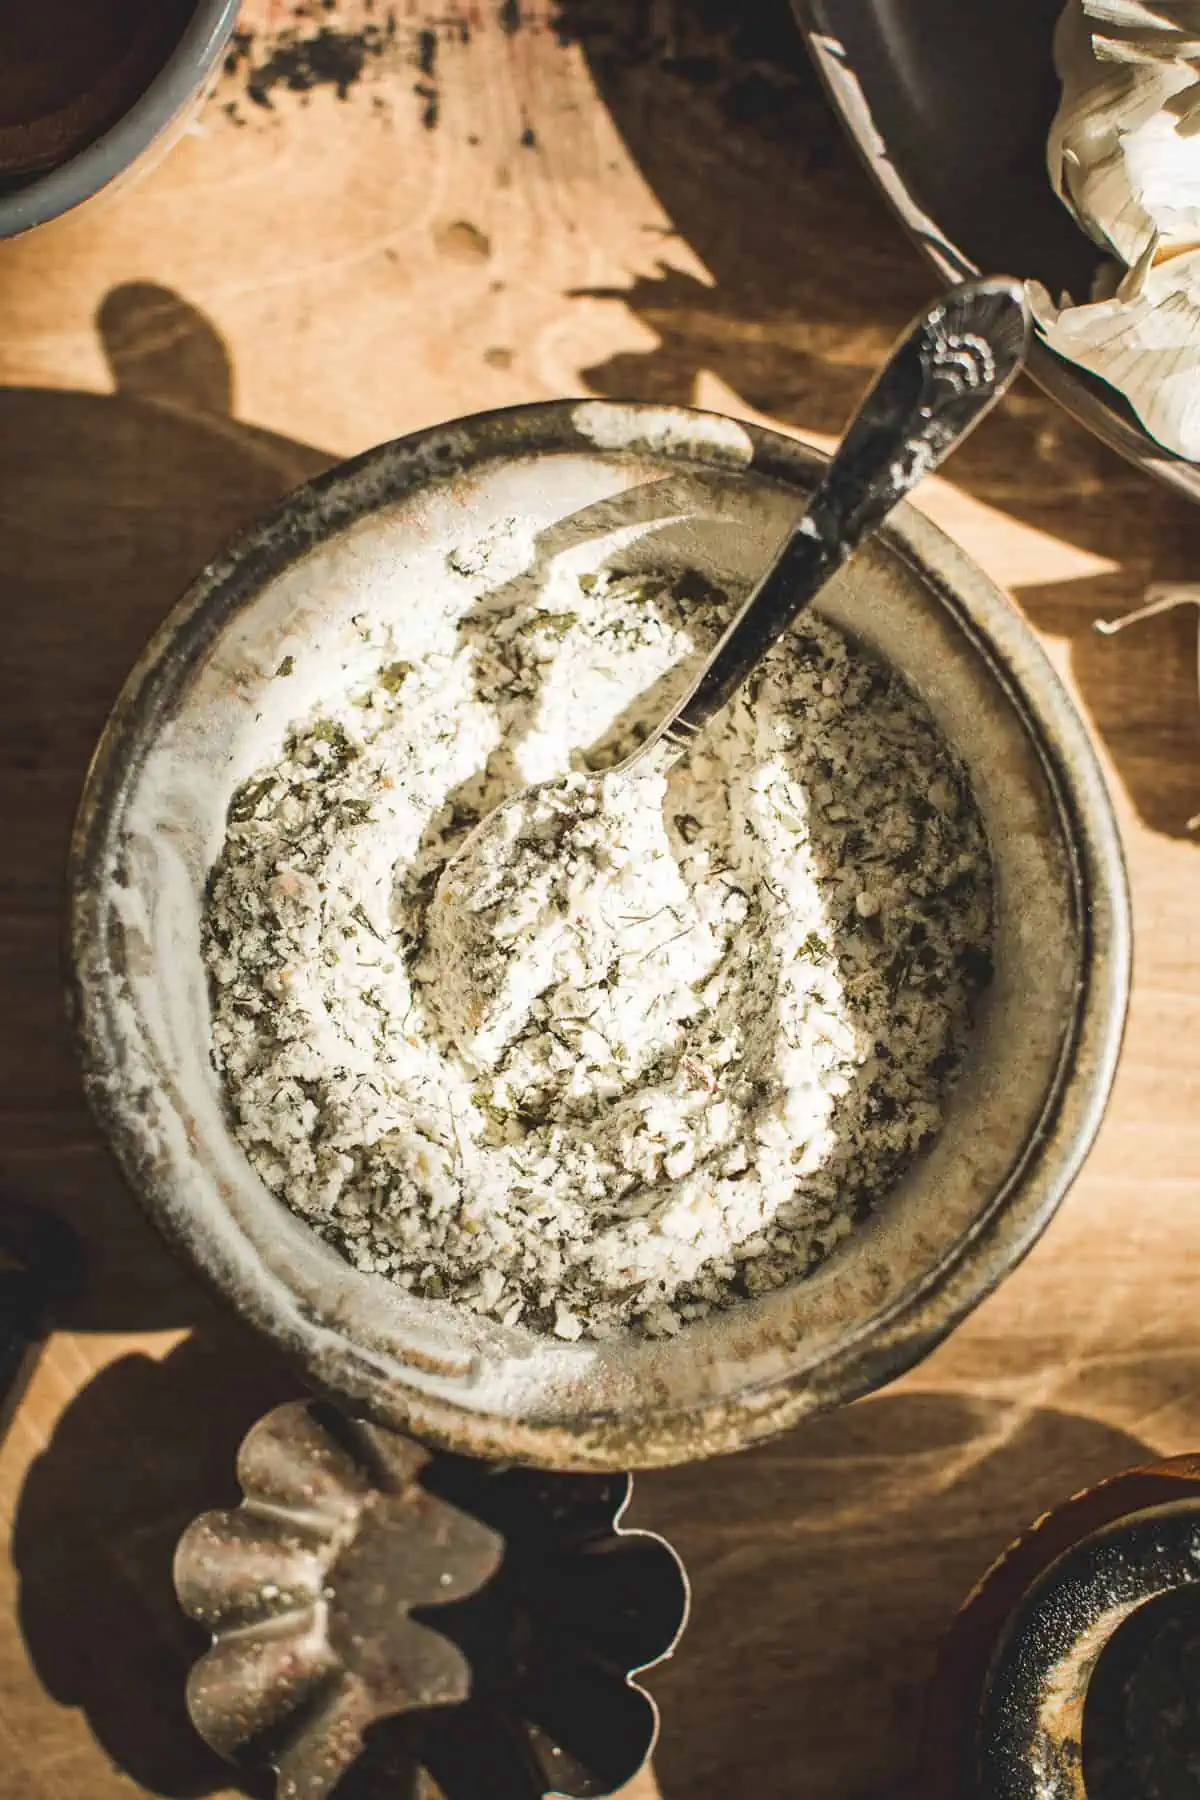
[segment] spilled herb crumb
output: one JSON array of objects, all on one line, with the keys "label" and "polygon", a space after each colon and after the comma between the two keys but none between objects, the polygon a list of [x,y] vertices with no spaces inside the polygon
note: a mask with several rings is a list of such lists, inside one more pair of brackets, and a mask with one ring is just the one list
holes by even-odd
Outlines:
[{"label": "spilled herb crumb", "polygon": [[243,29],[234,33],[224,67],[227,81],[236,81],[249,101],[263,109],[274,109],[279,92],[305,95],[322,88],[332,89],[340,100],[346,101],[371,64],[382,59],[397,43],[398,30],[395,14],[391,9],[379,19],[365,19],[343,29],[333,8],[301,9],[295,23],[282,30],[261,36]]}]

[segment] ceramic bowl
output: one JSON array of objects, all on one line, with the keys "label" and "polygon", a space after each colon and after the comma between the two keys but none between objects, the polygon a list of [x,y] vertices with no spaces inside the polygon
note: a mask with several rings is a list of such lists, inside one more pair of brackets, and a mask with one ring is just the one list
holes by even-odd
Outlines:
[{"label": "ceramic bowl", "polygon": [[[1084,1158],[1102,1116],[1117,1059],[1129,979],[1130,923],[1118,832],[1085,726],[1018,610],[943,535],[906,507],[820,598],[819,611],[906,674],[967,766],[992,845],[996,890],[995,972],[941,1136],[812,1277],[689,1326],[673,1340],[560,1343],[357,1273],[266,1189],[233,1137],[209,1054],[209,1001],[199,945],[203,895],[233,792],[277,745],[289,718],[318,702],[330,657],[351,641],[353,615],[371,605],[402,626],[417,597],[449,579],[446,557],[520,518],[528,550],[506,577],[538,587],[553,564],[699,572],[735,597],[747,590],[802,507],[820,458],[780,435],[685,409],[581,400],[518,408],[440,426],[368,452],[302,488],[202,574],[153,640],[122,693],[91,768],[74,839],[69,896],[70,994],[89,1098],[134,1190],[170,1238],[246,1320],[290,1356],[314,1386],[375,1421],[469,1454],[562,1467],[610,1469],[674,1462],[737,1448],[884,1382],[922,1357],[1016,1264],[1046,1225]],[[294,659],[289,681],[272,680],[284,656]]]},{"label": "ceramic bowl", "polygon": [[135,171],[144,171],[156,153],[163,153],[184,126],[218,72],[240,8],[240,0],[195,0],[193,13],[170,56],[142,93],[100,137],[58,165],[0,187],[0,239],[16,236],[62,216]]}]

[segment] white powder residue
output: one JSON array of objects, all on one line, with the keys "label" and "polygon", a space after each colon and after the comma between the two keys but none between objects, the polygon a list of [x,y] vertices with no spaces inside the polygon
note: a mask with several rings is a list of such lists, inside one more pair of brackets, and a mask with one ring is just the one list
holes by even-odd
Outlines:
[{"label": "white powder residue", "polygon": [[451,930],[430,901],[444,865],[479,818],[530,782],[619,759],[663,712],[725,620],[727,604],[694,584],[606,576],[581,580],[564,603],[482,603],[458,620],[452,647],[409,664],[389,632],[363,624],[379,654],[376,678],[295,724],[277,760],[238,791],[210,888],[204,949],[213,987],[213,1044],[240,1140],[265,1181],[357,1266],[504,1321],[576,1339],[633,1327],[661,1337],[714,1309],[786,1283],[816,1266],[933,1134],[990,959],[991,872],[983,830],[963,773],[908,687],[815,617],[802,621],[666,780],[645,777],[565,786],[531,809],[495,866],[479,861]]}]

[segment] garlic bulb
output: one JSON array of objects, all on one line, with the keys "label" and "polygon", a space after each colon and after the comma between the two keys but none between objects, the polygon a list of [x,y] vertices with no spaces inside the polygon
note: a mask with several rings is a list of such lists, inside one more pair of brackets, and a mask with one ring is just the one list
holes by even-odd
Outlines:
[{"label": "garlic bulb", "polygon": [[[1055,31],[1055,61],[1062,85],[1062,99],[1049,135],[1048,164],[1052,185],[1091,237],[1127,265],[1134,265],[1155,242],[1200,244],[1200,80],[1190,63],[1166,56],[1150,58],[1144,33],[1134,42],[1140,53],[1138,60],[1116,60],[1116,51],[1131,45],[1117,33],[1113,13],[1150,12],[1134,0],[1070,0]],[[1161,33],[1165,44],[1191,45],[1196,41],[1179,33]]]},{"label": "garlic bulb", "polygon": [[1054,56],[1063,91],[1046,150],[1053,188],[1095,242],[1117,260],[1098,274],[1091,304],[1074,305],[1065,295],[1060,309],[1033,283],[1034,310],[1043,336],[1053,350],[1106,380],[1123,392],[1149,433],[1164,447],[1190,459],[1200,459],[1200,0],[1068,0],[1055,32]]}]

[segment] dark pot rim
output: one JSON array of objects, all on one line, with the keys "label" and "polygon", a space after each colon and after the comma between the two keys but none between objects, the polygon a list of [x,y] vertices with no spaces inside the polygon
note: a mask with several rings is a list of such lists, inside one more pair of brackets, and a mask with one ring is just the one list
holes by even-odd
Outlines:
[{"label": "dark pot rim", "polygon": [[14,237],[64,215],[102,191],[134,165],[200,95],[224,53],[236,23],[241,0],[194,0],[194,11],[170,56],[135,102],[106,132],[66,161],[0,195],[0,239]]},{"label": "dark pot rim", "polygon": [[1029,1251],[1051,1219],[1091,1147],[1104,1113],[1119,1056],[1130,981],[1131,929],[1123,856],[1107,788],[1084,722],[1018,609],[935,527],[907,506],[898,509],[884,535],[886,546],[919,574],[982,656],[1029,737],[1052,793],[1071,866],[1079,945],[1073,1016],[1038,1123],[968,1232],[940,1255],[932,1271],[815,1364],[796,1353],[786,1372],[692,1404],[647,1395],[617,1415],[515,1416],[475,1410],[445,1393],[405,1384],[369,1345],[337,1333],[337,1321],[314,1318],[272,1270],[247,1274],[237,1224],[216,1208],[196,1217],[165,1182],[133,1113],[112,1006],[119,989],[100,896],[130,770],[145,756],[184,681],[225,623],[273,577],[312,548],[400,495],[493,458],[595,448],[574,422],[581,405],[622,432],[637,431],[673,460],[738,473],[747,467],[721,448],[733,432],[752,449],[752,471],[803,493],[824,458],[788,437],[686,408],[590,401],[537,403],[473,416],[377,447],[302,486],[203,572],[154,637],[126,684],[92,760],[71,846],[66,931],[68,997],[88,1098],[132,1188],[165,1234],[218,1293],[297,1364],[312,1384],[357,1412],[459,1452],[565,1468],[642,1468],[732,1451],[784,1429],[809,1412],[854,1399],[897,1376],[927,1355]]},{"label": "dark pot rim", "polygon": [[1077,1800],[1085,1795],[1083,1778],[1085,1701],[1103,1652],[1135,1612],[1200,1583],[1200,1505],[1194,1495],[1164,1501],[1105,1523],[1068,1549],[1035,1579],[1006,1622],[989,1667],[978,1725],[979,1792],[992,1800]]}]

